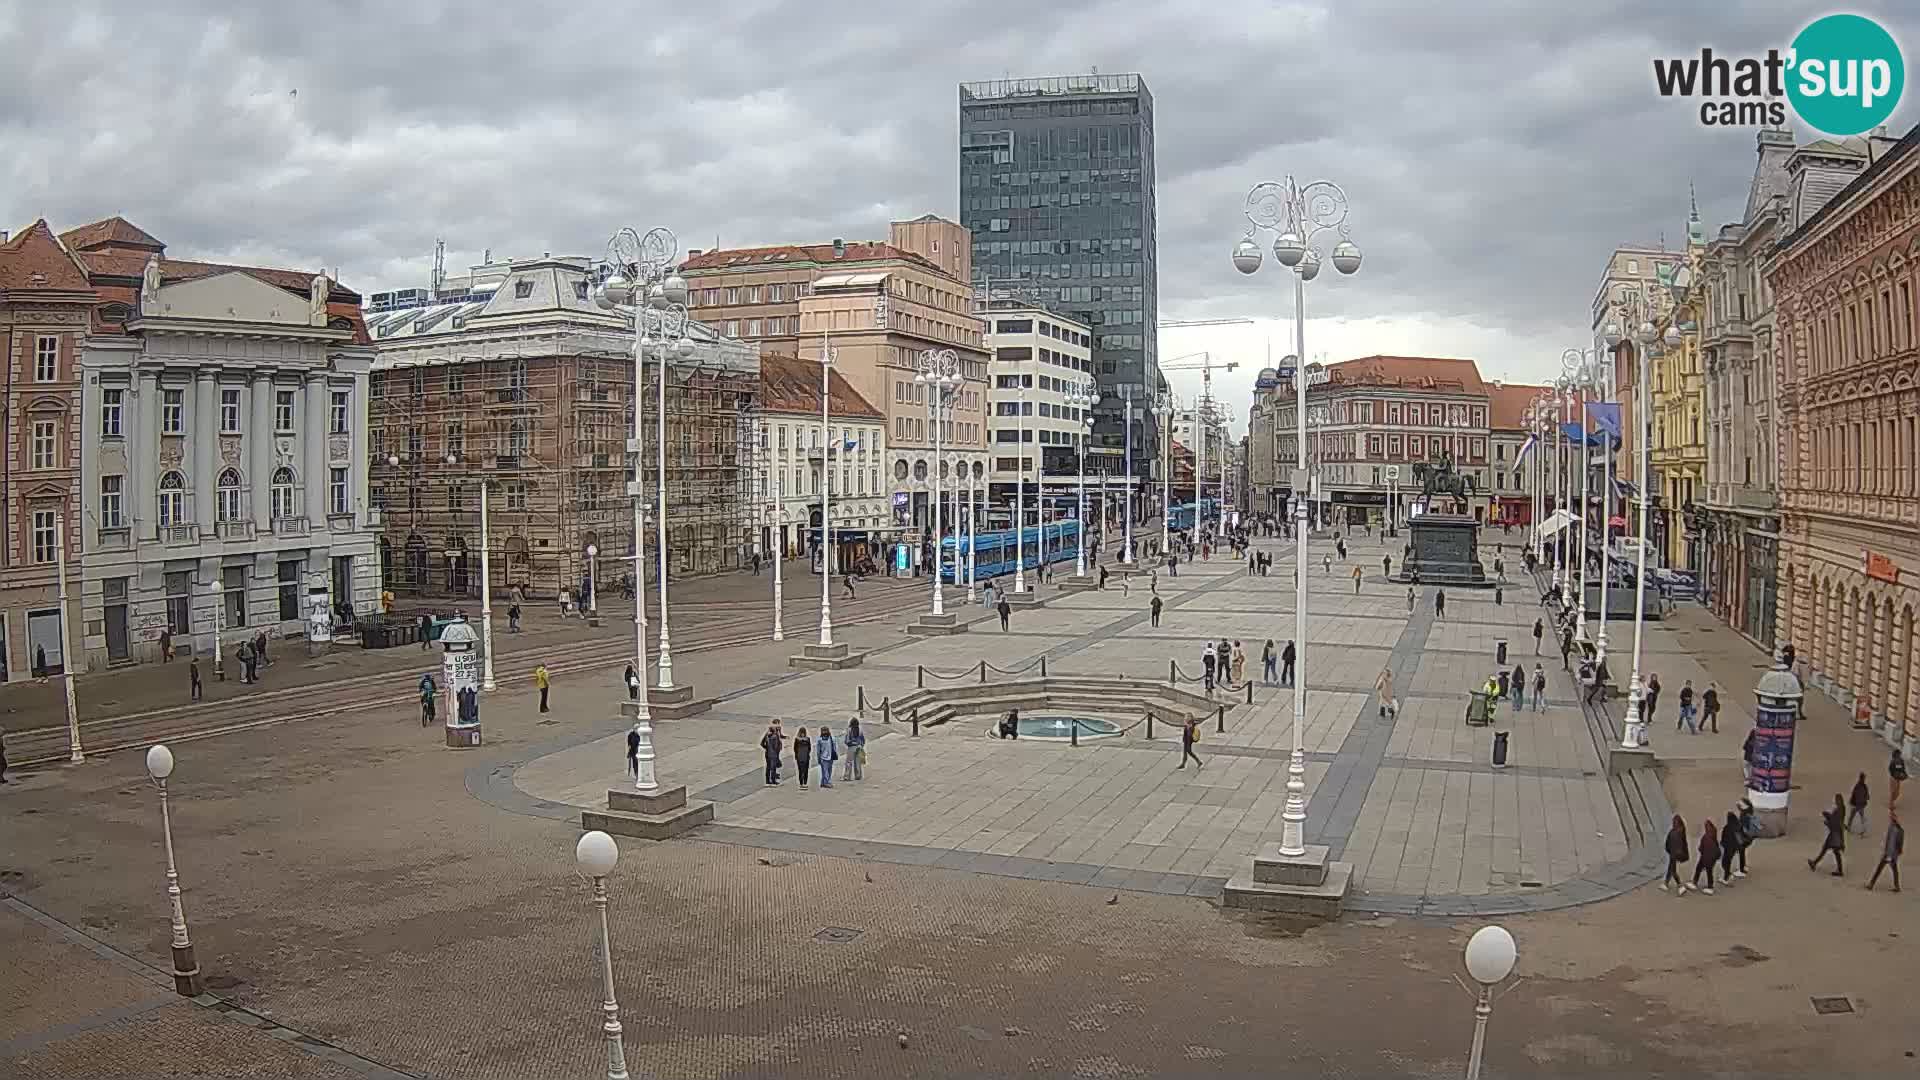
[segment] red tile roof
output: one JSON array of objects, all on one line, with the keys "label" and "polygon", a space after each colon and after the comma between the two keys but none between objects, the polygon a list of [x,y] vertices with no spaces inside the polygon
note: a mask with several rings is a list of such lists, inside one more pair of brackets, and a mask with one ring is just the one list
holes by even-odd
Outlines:
[{"label": "red tile roof", "polygon": [[1373,385],[1431,389],[1479,394],[1486,392],[1486,384],[1482,381],[1475,362],[1471,359],[1375,355],[1328,365],[1329,381],[1352,385]]},{"label": "red tile roof", "polygon": [[833,244],[781,245],[735,249],[713,249],[690,257],[681,264],[682,272],[697,271],[768,269],[811,263],[827,266],[889,260],[902,261],[943,273],[945,269],[921,255],[881,242],[852,241],[844,243],[844,254],[835,258]]},{"label": "red tile roof", "polygon": [[1544,385],[1519,384],[1510,383],[1488,387],[1490,399],[1490,429],[1520,431],[1526,428],[1523,417],[1526,411],[1537,397],[1552,394],[1552,388]]},{"label": "red tile roof", "polygon": [[0,245],[0,290],[41,290],[86,291],[90,288],[88,277],[74,255],[61,244],[43,218]]},{"label": "red tile roof", "polygon": [[[770,413],[820,415],[820,366],[818,362],[785,355],[763,353],[760,359],[761,412]],[[833,417],[846,418],[884,419],[884,415],[859,394],[837,371],[832,371],[829,380],[830,411]]]},{"label": "red tile roof", "polygon": [[61,235],[60,239],[75,251],[85,251],[118,246],[162,252],[165,244],[118,215],[69,230]]}]

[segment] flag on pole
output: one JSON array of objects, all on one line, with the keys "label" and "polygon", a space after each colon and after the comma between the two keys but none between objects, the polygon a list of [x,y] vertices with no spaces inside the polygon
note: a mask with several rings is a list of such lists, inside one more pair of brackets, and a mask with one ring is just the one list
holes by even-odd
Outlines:
[{"label": "flag on pole", "polygon": [[1537,443],[1537,437],[1530,433],[1514,456],[1514,464],[1517,468]]},{"label": "flag on pole", "polygon": [[1622,422],[1621,407],[1618,403],[1596,402],[1588,405],[1588,415],[1598,430],[1617,444],[1622,440]]}]

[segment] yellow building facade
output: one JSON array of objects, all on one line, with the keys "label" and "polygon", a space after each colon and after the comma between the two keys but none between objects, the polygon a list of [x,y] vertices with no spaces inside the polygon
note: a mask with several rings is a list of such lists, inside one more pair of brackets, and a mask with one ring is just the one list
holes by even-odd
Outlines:
[{"label": "yellow building facade", "polygon": [[1668,328],[1678,328],[1680,341],[1652,358],[1649,392],[1652,429],[1650,466],[1659,499],[1655,539],[1666,566],[1698,572],[1705,568],[1704,538],[1691,523],[1696,505],[1705,502],[1707,488],[1706,383],[1699,332],[1705,299],[1703,264],[1706,251],[1705,233],[1695,205],[1689,217],[1687,251],[1677,273],[1681,288],[1671,290],[1676,301],[1655,324],[1659,334],[1669,342]]}]

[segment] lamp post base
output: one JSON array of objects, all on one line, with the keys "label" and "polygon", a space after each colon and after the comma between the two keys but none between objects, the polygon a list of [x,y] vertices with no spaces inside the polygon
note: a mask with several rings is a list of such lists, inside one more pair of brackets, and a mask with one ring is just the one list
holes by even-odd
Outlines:
[{"label": "lamp post base", "polygon": [[445,745],[449,748],[476,748],[482,745],[482,728],[478,725],[448,725],[445,729]]},{"label": "lamp post base", "polygon": [[181,997],[196,997],[204,992],[202,977],[193,945],[172,946],[173,964],[173,975],[176,991]]}]

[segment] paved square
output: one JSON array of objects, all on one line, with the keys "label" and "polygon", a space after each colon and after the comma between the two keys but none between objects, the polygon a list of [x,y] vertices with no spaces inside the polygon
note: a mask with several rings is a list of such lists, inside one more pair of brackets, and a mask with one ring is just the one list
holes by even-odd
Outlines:
[{"label": "paved square", "polygon": [[[1249,576],[1243,563],[1217,558],[1085,593],[1052,595],[1045,607],[1017,612],[1005,632],[987,610],[949,597],[973,629],[954,637],[906,640],[879,650],[858,670],[789,675],[731,694],[707,717],[658,727],[662,779],[720,804],[708,838],[1010,874],[1204,894],[1241,869],[1260,846],[1278,838],[1294,719],[1292,690],[1263,683],[1258,654],[1268,638],[1283,647],[1295,628],[1291,545],[1265,540],[1277,563],[1268,577]],[[1504,705],[1495,729],[1464,725],[1468,692],[1494,671],[1498,643],[1507,642],[1512,663],[1535,663],[1531,626],[1540,613],[1532,587],[1450,592],[1445,619],[1435,617],[1432,588],[1415,593],[1377,576],[1383,542],[1355,537],[1348,561],[1328,573],[1317,563],[1328,543],[1316,540],[1310,588],[1310,635],[1299,665],[1309,684],[1302,740],[1308,757],[1309,837],[1355,865],[1357,902],[1394,906],[1443,898],[1538,894],[1629,859],[1630,844],[1609,789],[1600,750],[1556,656],[1537,659],[1549,675],[1548,708],[1517,713]],[[1207,767],[1180,769],[1177,733],[1163,729],[1147,740],[1134,706],[1118,693],[1106,716],[1130,728],[1123,737],[1066,745],[992,740],[977,721],[924,728],[920,738],[880,722],[879,702],[925,686],[977,681],[982,660],[995,681],[1046,656],[1050,673],[1165,679],[1174,660],[1184,680],[1197,676],[1204,642],[1224,637],[1244,645],[1254,701],[1235,691],[1223,733],[1207,725],[1198,749]],[[824,722],[840,735],[864,687],[870,763],[863,781],[798,788],[789,756],[783,785],[765,786],[759,738],[775,717],[790,735]],[[625,735],[614,735],[532,760],[513,773],[513,786],[544,805],[600,806],[608,784],[620,784]],[[1383,717],[1373,687],[1382,668],[1392,668],[1402,708]],[[1491,765],[1493,730],[1509,732],[1507,766]],[[1165,603],[1160,627],[1151,626],[1149,605],[1156,589]],[[1674,657],[1677,677],[1704,679]],[[1364,569],[1357,593],[1349,567]]]}]

